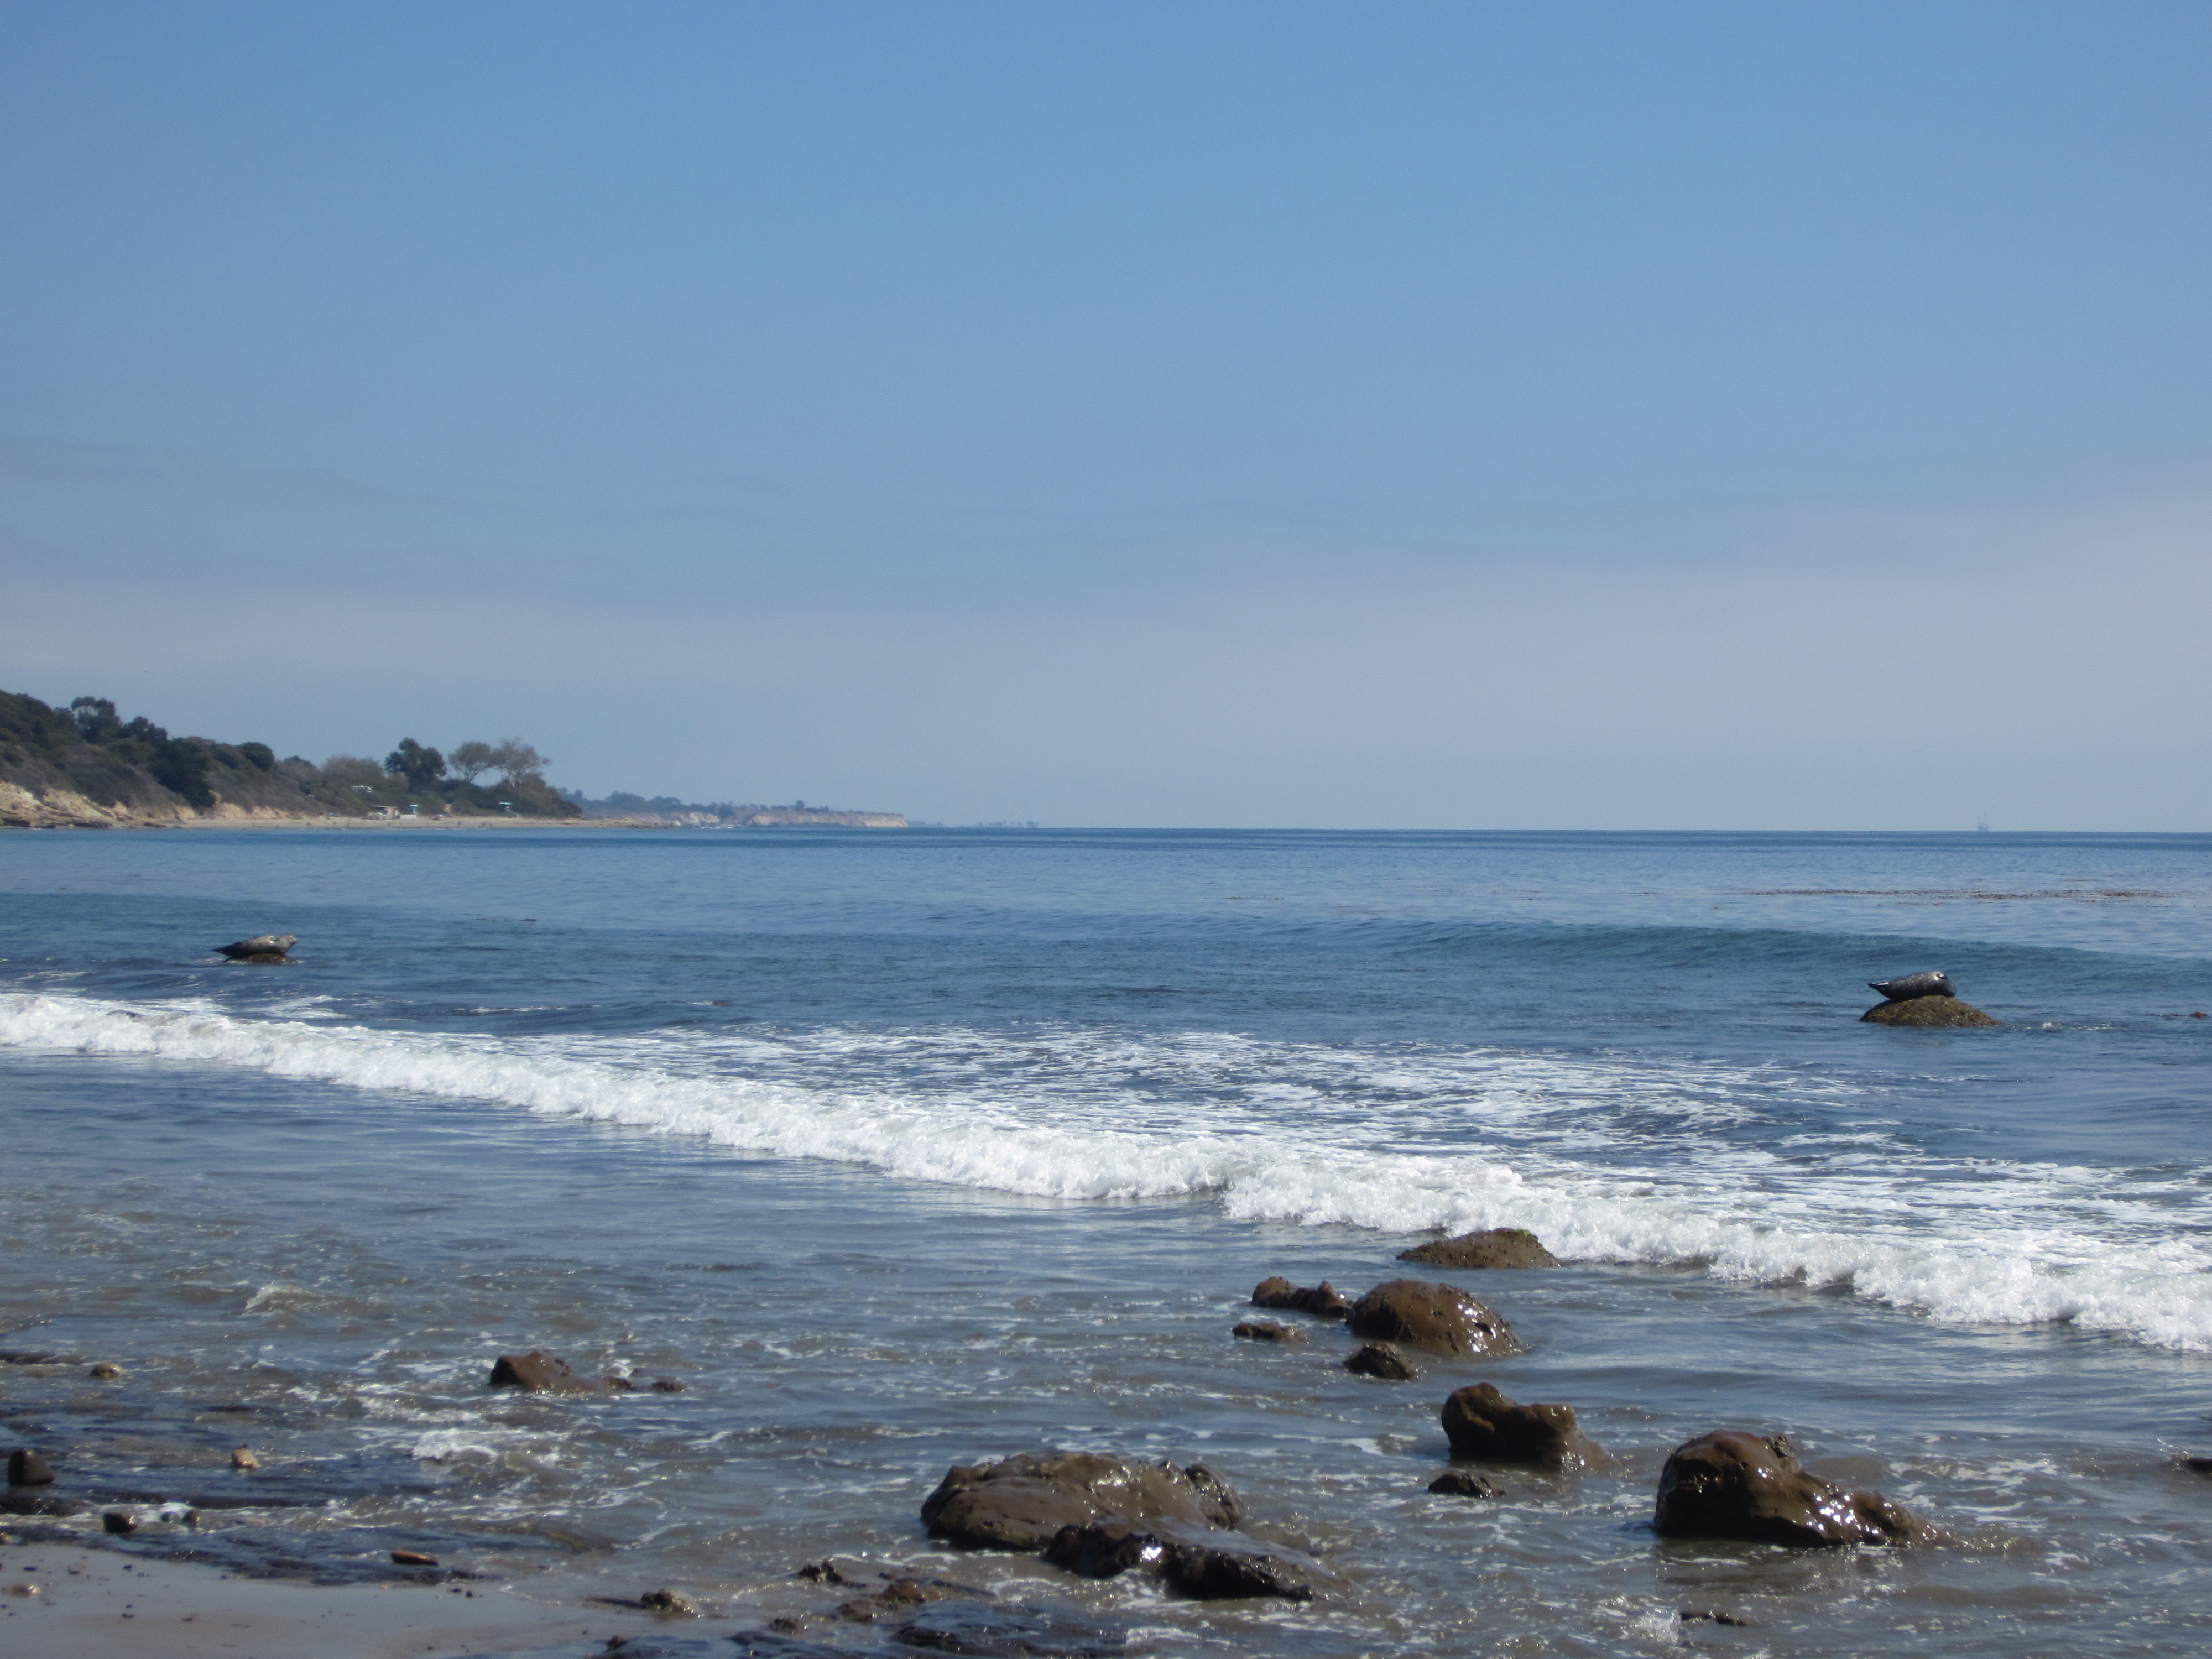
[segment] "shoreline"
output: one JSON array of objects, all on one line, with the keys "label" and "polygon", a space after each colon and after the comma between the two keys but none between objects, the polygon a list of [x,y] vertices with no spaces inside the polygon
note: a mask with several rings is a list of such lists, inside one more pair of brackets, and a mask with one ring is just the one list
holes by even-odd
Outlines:
[{"label": "shoreline", "polygon": [[71,1530],[40,1527],[46,1537],[28,1540],[19,1526],[0,1529],[0,1647],[64,1659],[291,1659],[309,1652],[328,1659],[425,1659],[425,1656],[493,1653],[628,1640],[678,1620],[647,1611],[529,1600],[512,1581],[427,1583],[401,1581],[334,1585],[246,1577],[213,1565],[109,1547],[52,1534]]}]

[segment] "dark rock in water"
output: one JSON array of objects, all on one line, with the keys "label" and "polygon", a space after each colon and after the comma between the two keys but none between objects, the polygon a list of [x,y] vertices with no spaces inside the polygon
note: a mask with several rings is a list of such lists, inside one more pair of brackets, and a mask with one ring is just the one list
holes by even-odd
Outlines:
[{"label": "dark rock in water", "polygon": [[901,1649],[1002,1659],[1115,1659],[1126,1650],[1126,1632],[1119,1626],[1095,1625],[1032,1607],[965,1601],[946,1601],[927,1607],[895,1632],[893,1640]]},{"label": "dark rock in water", "polygon": [[1884,1002],[1862,1015],[1861,1022],[1905,1027],[1990,1027],[2002,1023],[1975,1006],[1952,996],[1929,995]]},{"label": "dark rock in water", "polygon": [[562,1394],[600,1393],[603,1385],[574,1371],[563,1361],[534,1349],[526,1355],[500,1355],[490,1372],[487,1386],[519,1388],[533,1392]]},{"label": "dark rock in water", "polygon": [[699,1610],[696,1605],[681,1594],[665,1588],[648,1592],[640,1597],[638,1605],[646,1609],[670,1616],[695,1618],[699,1616]]},{"label": "dark rock in water", "polygon": [[1500,1228],[1473,1231],[1447,1239],[1435,1241],[1401,1252],[1397,1259],[1436,1267],[1471,1269],[1557,1267],[1560,1263],[1534,1233],[1525,1230]]},{"label": "dark rock in water", "polygon": [[1869,987],[1890,1000],[1902,1000],[1929,996],[1956,997],[1956,988],[1945,972],[1936,970],[1917,973],[1881,982],[1869,982]]},{"label": "dark rock in water", "polygon": [[102,1512],[101,1520],[104,1531],[108,1534],[127,1535],[137,1531],[137,1517],[128,1510],[112,1510]]},{"label": "dark rock in water", "polygon": [[40,1455],[28,1448],[18,1448],[9,1454],[7,1468],[8,1485],[23,1486],[52,1484],[56,1478],[52,1468]]},{"label": "dark rock in water", "polygon": [[1441,1420],[1455,1460],[1530,1464],[1562,1468],[1586,1468],[1610,1462],[1606,1454],[1580,1432],[1574,1408],[1563,1403],[1519,1405],[1487,1382],[1457,1389],[1442,1407]]},{"label": "dark rock in water", "polygon": [[1325,1279],[1318,1287],[1296,1287],[1288,1279],[1277,1275],[1262,1281],[1252,1292],[1251,1305],[1268,1309],[1302,1311],[1325,1318],[1345,1319],[1352,1304]]},{"label": "dark rock in water", "polygon": [[1304,1601],[1339,1583],[1333,1573],[1301,1553],[1210,1528],[1170,1521],[1136,1522],[1111,1519],[1060,1529],[1044,1553],[1046,1559],[1089,1578],[1108,1578],[1132,1570],[1156,1574],[1177,1592],[1200,1600],[1270,1596]]},{"label": "dark rock in water", "polygon": [[37,1486],[11,1486],[0,1490],[0,1514],[29,1516],[64,1516],[77,1513],[82,1505],[65,1499],[46,1494]]},{"label": "dark rock in water", "polygon": [[654,1379],[651,1386],[654,1391],[667,1393],[678,1393],[685,1390],[686,1384],[674,1378],[663,1377]]},{"label": "dark rock in water", "polygon": [[1678,1611],[1677,1617],[1680,1621],[1685,1623],[1705,1621],[1723,1626],[1742,1627],[1755,1627],[1756,1621],[1741,1616],[1710,1609],[1682,1609]]},{"label": "dark rock in water", "polygon": [[1019,1454],[996,1462],[952,1468],[922,1505],[921,1515],[930,1535],[970,1546],[1027,1551],[1042,1550],[1063,1528],[1111,1517],[1133,1521],[1171,1519],[1203,1526],[1236,1527],[1245,1513],[1241,1499],[1203,1463],[1180,1468],[1165,1462],[1151,1463],[1082,1451]]},{"label": "dark rock in water", "polygon": [[1305,1333],[1268,1321],[1239,1322],[1231,1330],[1235,1338],[1259,1342],[1281,1344],[1302,1344],[1310,1340]]},{"label": "dark rock in water", "polygon": [[855,1659],[852,1650],[800,1639],[775,1628],[787,1621],[775,1620],[769,1631],[738,1632],[714,1644],[713,1650],[726,1658],[733,1653],[740,1659]]},{"label": "dark rock in water", "polygon": [[601,1388],[606,1392],[614,1393],[635,1391],[637,1385],[629,1376],[616,1374],[605,1374],[599,1379]]},{"label": "dark rock in water", "polygon": [[1347,1320],[1352,1334],[1366,1339],[1400,1343],[1442,1353],[1474,1358],[1516,1354],[1528,1351],[1504,1320],[1480,1300],[1447,1285],[1407,1279],[1388,1281],[1368,1292],[1352,1307]]},{"label": "dark rock in water", "polygon": [[1343,1362],[1343,1369],[1354,1374],[1391,1382],[1415,1380],[1422,1374],[1394,1347],[1388,1344],[1370,1343],[1362,1346]]},{"label": "dark rock in water", "polygon": [[1805,1472],[1787,1438],[1723,1430],[1680,1445],[1668,1459],[1659,1482],[1653,1529],[1664,1536],[1726,1538],[1805,1547],[1853,1544],[1902,1545],[1928,1540],[1933,1529],[1877,1492],[1848,1490]]},{"label": "dark rock in water", "polygon": [[1454,1470],[1439,1476],[1430,1484],[1426,1490],[1431,1493],[1490,1499],[1505,1498],[1506,1490],[1482,1476],[1464,1471]]},{"label": "dark rock in water", "polygon": [[291,946],[297,943],[297,936],[266,934],[213,948],[219,953],[234,961],[258,962],[284,960]]},{"label": "dark rock in water", "polygon": [[2202,1456],[2183,1456],[2177,1460],[2181,1468],[2190,1472],[2203,1475],[2212,1476],[2212,1457]]},{"label": "dark rock in water", "polygon": [[394,1550],[390,1553],[390,1559],[394,1565],[422,1567],[434,1567],[440,1565],[436,1558],[421,1552],[404,1550]]}]

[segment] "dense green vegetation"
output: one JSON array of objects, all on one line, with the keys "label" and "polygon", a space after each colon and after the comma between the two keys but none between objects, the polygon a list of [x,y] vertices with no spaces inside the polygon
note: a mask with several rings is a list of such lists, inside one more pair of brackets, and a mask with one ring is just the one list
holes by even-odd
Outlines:
[{"label": "dense green vegetation", "polygon": [[[0,692],[0,780],[43,797],[61,790],[82,796],[99,808],[161,816],[185,808],[204,812],[225,805],[292,813],[366,816],[379,811],[574,817],[580,812],[544,779],[546,759],[519,738],[457,744],[453,762],[411,738],[403,738],[381,765],[358,757],[332,756],[319,767],[299,756],[280,759],[261,742],[226,744],[199,737],[175,737],[143,716],[125,721],[108,698],[79,697],[63,711],[27,695]],[[480,785],[476,779],[493,771],[501,775],[495,787]]]}]

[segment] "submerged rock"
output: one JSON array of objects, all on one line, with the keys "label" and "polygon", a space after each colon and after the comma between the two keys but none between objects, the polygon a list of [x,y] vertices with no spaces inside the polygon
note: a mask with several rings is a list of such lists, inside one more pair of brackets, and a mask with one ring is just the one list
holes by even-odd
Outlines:
[{"label": "submerged rock", "polygon": [[600,1393],[604,1384],[577,1373],[563,1361],[535,1348],[524,1355],[504,1355],[498,1357],[488,1379],[488,1387],[515,1387],[532,1392],[560,1394]]},{"label": "submerged rock", "polygon": [[1504,1320],[1479,1299],[1447,1285],[1407,1279],[1388,1281],[1368,1292],[1352,1308],[1347,1322],[1353,1334],[1367,1339],[1403,1344],[1442,1353],[1472,1358],[1505,1356],[1528,1352]]},{"label": "submerged rock", "polygon": [[9,1454],[7,1467],[8,1485],[24,1486],[52,1484],[56,1479],[53,1469],[39,1453],[28,1448],[18,1448]]},{"label": "submerged rock", "polygon": [[1234,1599],[1268,1595],[1302,1602],[1338,1583],[1334,1574],[1302,1553],[1209,1527],[1164,1520],[1140,1522],[1111,1519],[1061,1528],[1044,1552],[1045,1559],[1089,1578],[1109,1578],[1133,1570],[1158,1576],[1172,1590],[1198,1599]]},{"label": "submerged rock", "polygon": [[1471,1269],[1536,1268],[1559,1266],[1559,1261],[1534,1233],[1522,1229],[1499,1228],[1477,1231],[1445,1239],[1433,1241],[1401,1252],[1397,1259],[1434,1267]]},{"label": "submerged rock", "polygon": [[1182,1468],[1079,1451],[1018,1454],[995,1462],[952,1468],[921,1507],[929,1534],[973,1547],[1041,1551],[1065,1528],[1109,1518],[1131,1521],[1170,1520],[1231,1528],[1243,1519],[1243,1503],[1217,1475],[1202,1463]]},{"label": "submerged rock", "polygon": [[1242,1322],[1231,1328],[1235,1338],[1259,1342],[1279,1344],[1304,1344],[1310,1340],[1305,1333],[1270,1321]]},{"label": "submerged rock", "polygon": [[1946,995],[1926,995],[1884,1002],[1861,1015],[1861,1022],[1905,1027],[1984,1027],[1999,1025],[2001,1021],[1958,998]]},{"label": "submerged rock", "polygon": [[1746,1431],[1723,1431],[1707,1434],[1678,1447],[1667,1461],[1658,1486],[1653,1529],[1664,1536],[1728,1538],[1802,1547],[1854,1544],[1906,1545],[1929,1540],[1933,1529],[1877,1492],[1846,1489],[1804,1471],[1790,1443],[1783,1436],[1760,1437]]},{"label": "submerged rock", "polygon": [[286,961],[290,946],[297,943],[297,936],[265,934],[213,948],[219,953],[234,962],[271,963]]},{"label": "submerged rock", "polygon": [[1558,1468],[1581,1468],[1609,1462],[1607,1454],[1581,1433],[1572,1407],[1558,1403],[1518,1404],[1487,1382],[1455,1390],[1442,1407],[1441,1420],[1455,1460],[1529,1464]]},{"label": "submerged rock", "polygon": [[1287,1279],[1276,1275],[1262,1281],[1252,1292],[1251,1305],[1266,1309],[1302,1311],[1324,1318],[1344,1319],[1352,1304],[1326,1280],[1315,1288],[1297,1287]]},{"label": "submerged rock", "polygon": [[1370,1343],[1362,1346],[1343,1362],[1343,1369],[1356,1375],[1366,1376],[1378,1380],[1395,1382],[1416,1380],[1421,1374],[1396,1348],[1386,1343]]},{"label": "submerged rock", "polygon": [[1000,1659],[1114,1659],[1126,1650],[1127,1632],[1118,1626],[1092,1624],[1066,1613],[1028,1606],[957,1599],[930,1605],[892,1634],[897,1650],[913,1650]]},{"label": "submerged rock", "polygon": [[1470,1472],[1454,1470],[1439,1476],[1431,1482],[1426,1490],[1431,1493],[1489,1499],[1502,1498],[1508,1495],[1505,1489],[1486,1478]]}]

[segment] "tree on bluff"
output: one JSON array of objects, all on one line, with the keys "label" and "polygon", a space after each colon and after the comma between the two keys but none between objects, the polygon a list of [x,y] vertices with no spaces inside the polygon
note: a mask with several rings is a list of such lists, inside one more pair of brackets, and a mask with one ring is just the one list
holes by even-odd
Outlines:
[{"label": "tree on bluff", "polygon": [[510,783],[539,776],[550,763],[550,759],[540,755],[533,747],[519,738],[509,738],[501,740],[490,752],[490,765],[500,770]]},{"label": "tree on bluff", "polygon": [[448,763],[452,771],[467,783],[474,784],[478,777],[498,765],[498,754],[492,745],[480,741],[471,740],[457,744],[451,753]]},{"label": "tree on bluff", "polygon": [[422,745],[411,738],[405,738],[385,760],[385,771],[404,779],[410,793],[434,793],[447,770],[447,761],[438,750]]}]

